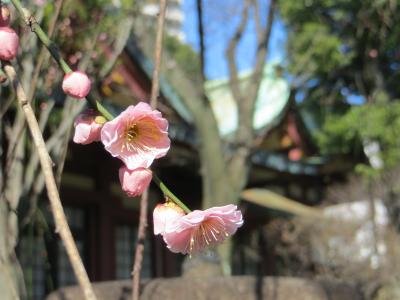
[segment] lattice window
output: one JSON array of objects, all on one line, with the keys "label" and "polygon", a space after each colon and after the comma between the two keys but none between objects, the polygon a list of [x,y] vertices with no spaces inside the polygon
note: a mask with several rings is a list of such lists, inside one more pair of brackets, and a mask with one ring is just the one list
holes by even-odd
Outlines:
[{"label": "lattice window", "polygon": [[[85,221],[85,217],[84,210],[76,208],[67,207],[64,209],[70,228],[73,233],[75,240],[80,256],[84,259],[84,247]],[[61,240],[57,240],[57,279],[58,287],[72,285],[77,283],[75,277],[72,267],[70,263],[64,246]]]},{"label": "lattice window", "polygon": [[19,245],[19,257],[21,266],[24,273],[27,290],[28,295],[29,299],[35,300],[39,300],[44,299],[46,292],[46,279],[45,268],[46,256],[47,256],[43,240],[41,237],[25,236],[21,238]]},{"label": "lattice window", "polygon": [[[131,278],[131,275],[136,244],[137,228],[132,226],[124,225],[118,225],[116,228],[115,240],[116,266],[116,279],[126,279]],[[147,238],[145,242],[145,247],[143,259],[142,272],[141,274],[142,278],[148,278],[152,276],[151,267],[151,257],[150,259],[151,252],[149,239]]]}]

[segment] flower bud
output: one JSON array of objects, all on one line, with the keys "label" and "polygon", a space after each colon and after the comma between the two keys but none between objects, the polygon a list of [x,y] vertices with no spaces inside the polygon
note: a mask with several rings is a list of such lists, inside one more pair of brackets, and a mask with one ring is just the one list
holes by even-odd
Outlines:
[{"label": "flower bud", "polygon": [[146,168],[140,168],[133,170],[131,170],[124,166],[119,169],[119,177],[122,188],[127,194],[128,196],[133,197],[141,195],[149,185],[151,181],[152,177],[152,171]]},{"label": "flower bud", "polygon": [[100,141],[100,137],[102,126],[102,124],[98,124],[95,120],[97,118],[95,114],[90,111],[80,114],[75,121],[74,125],[75,127],[75,131],[73,139],[74,142],[80,144],[85,144],[83,145],[89,144],[95,141]]},{"label": "flower bud", "polygon": [[18,50],[19,42],[19,38],[15,31],[12,29],[8,27],[0,27],[0,59],[8,61],[13,59],[16,57]]},{"label": "flower bud", "polygon": [[158,204],[155,208],[153,212],[153,229],[155,235],[159,234],[163,235],[165,232],[169,224],[171,224],[178,218],[185,215],[183,209],[173,202],[169,200],[163,204]]},{"label": "flower bud", "polygon": [[0,3],[0,27],[7,27],[9,25],[10,21],[10,12],[7,6],[5,5],[1,5]]},{"label": "flower bud", "polygon": [[90,79],[88,77],[85,73],[78,71],[77,71],[66,74],[64,77],[62,85],[63,90],[66,94],[71,96],[75,98],[82,99],[86,97],[90,91],[91,85]]}]

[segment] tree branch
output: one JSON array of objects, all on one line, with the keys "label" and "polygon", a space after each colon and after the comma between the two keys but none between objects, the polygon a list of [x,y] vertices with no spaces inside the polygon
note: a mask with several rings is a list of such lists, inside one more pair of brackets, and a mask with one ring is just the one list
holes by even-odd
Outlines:
[{"label": "tree branch", "polygon": [[[49,38],[37,22],[32,14],[25,8],[24,8],[19,0],[11,0],[11,1],[20,15],[22,16],[26,25],[30,27],[31,31],[35,33],[42,44],[45,45],[49,52],[53,58],[58,64],[65,74],[72,72],[72,70],[67,63],[62,57],[56,44],[52,41]],[[111,120],[114,118],[103,106],[100,102],[96,100],[90,95],[85,99],[91,106],[91,107],[99,111],[106,119]]]},{"label": "tree branch", "polygon": [[82,289],[86,299],[96,299],[95,295],[84,267],[77,248],[68,225],[63,209],[57,188],[52,168],[52,163],[49,155],[46,149],[46,146],[37,121],[35,115],[23,89],[17,78],[15,70],[10,64],[5,64],[4,70],[13,86],[16,91],[18,103],[23,111],[36,148],[38,152],[41,166],[44,176],[50,202],[56,226],[56,232],[59,233],[64,245],[73,269],[79,283]]},{"label": "tree branch", "polygon": [[203,9],[202,0],[198,0],[196,1],[197,7],[198,27],[198,31],[200,48],[200,66],[202,83],[204,86],[205,80],[206,82],[205,69],[205,49],[204,36],[203,15]]},{"label": "tree branch", "polygon": [[241,21],[235,33],[231,39],[228,45],[226,52],[226,56],[228,61],[229,71],[229,79],[230,77],[229,84],[234,98],[237,104],[238,103],[242,102],[243,98],[238,77],[238,71],[236,61],[236,50],[239,43],[242,37],[248,21],[250,1],[246,0],[242,12],[241,17]]},{"label": "tree branch", "polygon": [[[256,56],[256,60],[253,73],[245,92],[246,98],[237,98],[238,96],[233,89],[238,89],[239,83],[237,80],[238,73],[233,73],[234,69],[230,70],[230,84],[233,94],[238,106],[238,116],[239,122],[236,134],[236,139],[237,145],[236,150],[229,163],[229,174],[231,174],[231,183],[238,194],[246,183],[249,168],[249,164],[248,160],[251,153],[254,138],[253,119],[254,109],[262,77],[264,67],[269,45],[276,7],[276,0],[271,0],[268,9],[267,22],[262,34],[258,25],[256,26],[258,42]],[[254,0],[256,23],[262,23],[258,19],[257,10],[258,5],[257,0]],[[239,41],[231,41],[231,45],[237,46]],[[234,58],[230,56],[229,61],[231,65]],[[233,52],[234,50],[229,50]]]},{"label": "tree branch", "polygon": [[[47,52],[44,45],[42,45],[33,74],[31,84],[29,90],[28,96],[28,100],[30,103],[33,99],[36,90],[37,84],[42,66],[47,57]],[[52,37],[54,33],[58,18],[59,17],[64,0],[58,0],[55,4],[55,13],[54,13],[49,26],[48,32],[47,34],[49,38],[53,38]]]},{"label": "tree branch", "polygon": [[[146,235],[147,220],[148,198],[149,191],[147,189],[142,195],[140,205],[140,214],[136,249],[135,254],[133,270],[132,287],[132,300],[139,300],[140,288],[140,274],[142,266],[144,246]],[[156,41],[154,53],[154,68],[153,73],[150,104],[154,110],[157,106],[159,91],[160,71],[163,46],[163,37],[165,20],[165,16],[167,4],[167,0],[160,0],[159,5],[160,10],[158,17],[156,37]]]},{"label": "tree branch", "polygon": [[159,94],[159,86],[161,59],[163,47],[163,38],[164,32],[165,16],[167,3],[166,0],[160,0],[160,10],[158,18],[156,38],[156,43],[154,55],[154,62],[155,66],[154,67],[152,80],[151,99],[151,105],[153,109],[156,108]]}]

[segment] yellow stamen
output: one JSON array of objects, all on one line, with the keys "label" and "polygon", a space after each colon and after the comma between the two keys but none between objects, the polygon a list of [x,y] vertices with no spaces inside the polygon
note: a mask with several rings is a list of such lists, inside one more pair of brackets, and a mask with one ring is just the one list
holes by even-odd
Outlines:
[{"label": "yellow stamen", "polygon": [[131,143],[130,142],[134,141],[134,140],[139,134],[138,126],[136,124],[132,124],[126,129],[125,133],[125,137],[127,141],[127,142]]}]

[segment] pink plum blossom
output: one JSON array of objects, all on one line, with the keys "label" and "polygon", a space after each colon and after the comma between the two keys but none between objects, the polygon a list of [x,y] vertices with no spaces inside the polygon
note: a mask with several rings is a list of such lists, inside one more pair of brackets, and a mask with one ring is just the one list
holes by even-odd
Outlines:
[{"label": "pink plum blossom", "polygon": [[105,122],[105,119],[101,117],[95,115],[94,112],[89,111],[79,115],[75,121],[74,125],[75,127],[75,131],[73,139],[74,142],[80,144],[85,144],[83,145],[89,144],[95,141],[100,141],[100,136],[102,127]]},{"label": "pink plum blossom", "polygon": [[152,177],[152,171],[146,168],[140,168],[133,170],[129,170],[126,166],[119,168],[119,177],[122,188],[127,194],[127,195],[131,197],[135,197],[141,195],[144,191],[149,185],[151,181]]},{"label": "pink plum blossom", "polygon": [[12,29],[8,27],[0,27],[0,60],[4,60],[8,61],[14,59],[17,54],[18,50],[19,42],[19,38],[15,31]]},{"label": "pink plum blossom", "polygon": [[62,87],[63,90],[66,94],[71,96],[75,98],[81,99],[85,98],[88,94],[91,88],[91,82],[87,75],[84,73],[79,71],[75,71],[65,75],[63,80]]},{"label": "pink plum blossom", "polygon": [[220,207],[213,207],[203,211],[197,210],[174,220],[171,224],[168,225],[163,235],[164,240],[171,251],[176,253],[191,254],[196,253],[207,247],[221,243],[228,237],[234,234],[239,227],[243,225],[243,220],[241,211],[237,209],[236,205],[231,204]]},{"label": "pink plum blossom", "polygon": [[166,155],[170,147],[170,140],[168,136],[168,121],[162,117],[160,112],[156,110],[152,110],[148,104],[141,102],[134,106],[130,106],[117,117],[104,125],[101,134],[101,139],[106,149],[114,157],[120,158],[128,168],[132,170],[140,167],[147,168],[151,165],[154,159],[159,158]]},{"label": "pink plum blossom", "polygon": [[5,27],[9,25],[10,21],[10,12],[7,6],[5,5],[0,4],[0,27]]},{"label": "pink plum blossom", "polygon": [[153,227],[155,235],[160,234],[165,234],[166,228],[178,218],[185,215],[185,213],[182,208],[181,208],[176,204],[169,200],[163,204],[158,204],[155,208],[153,212]]}]

